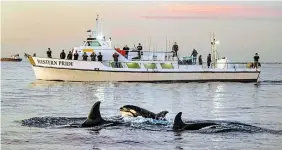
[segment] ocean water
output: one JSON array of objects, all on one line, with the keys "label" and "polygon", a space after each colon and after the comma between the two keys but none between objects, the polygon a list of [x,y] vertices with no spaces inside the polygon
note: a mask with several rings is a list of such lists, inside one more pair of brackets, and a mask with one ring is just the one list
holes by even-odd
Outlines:
[{"label": "ocean water", "polygon": [[[182,112],[182,119],[188,122],[195,120],[208,120],[234,122],[238,122],[267,129],[282,130],[282,65],[262,65],[262,72],[260,76],[260,83],[231,83],[225,82],[193,83],[121,83],[103,82],[97,83],[36,81],[31,67],[26,60],[22,62],[1,62],[1,148],[6,150],[25,149],[76,149],[189,149],[260,149],[264,150],[269,149],[277,150],[282,148],[282,135],[259,131],[247,132],[240,130],[228,132],[191,132],[187,131],[177,132],[170,130],[171,126],[148,125],[137,121],[130,126],[110,127],[94,130],[87,128],[56,128],[56,122],[49,122],[45,120],[64,119],[57,117],[86,118],[94,102],[101,101],[101,116],[107,118],[120,115],[119,108],[124,105],[136,105],[157,113],[163,110],[169,111],[166,118],[172,123],[175,116],[178,112]],[[22,121],[34,117],[44,117],[34,123],[44,127],[22,125]]]}]

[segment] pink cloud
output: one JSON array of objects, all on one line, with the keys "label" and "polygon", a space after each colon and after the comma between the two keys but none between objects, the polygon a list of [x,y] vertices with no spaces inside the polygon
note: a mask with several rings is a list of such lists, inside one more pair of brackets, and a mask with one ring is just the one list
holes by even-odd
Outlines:
[{"label": "pink cloud", "polygon": [[268,7],[249,6],[237,5],[198,5],[192,4],[194,5],[188,4],[172,4],[168,5],[163,5],[162,7],[149,11],[151,12],[149,13],[154,15],[143,16],[143,18],[150,19],[177,19],[198,18],[204,18],[209,17],[207,18],[220,17],[282,17],[282,11],[274,8]]}]

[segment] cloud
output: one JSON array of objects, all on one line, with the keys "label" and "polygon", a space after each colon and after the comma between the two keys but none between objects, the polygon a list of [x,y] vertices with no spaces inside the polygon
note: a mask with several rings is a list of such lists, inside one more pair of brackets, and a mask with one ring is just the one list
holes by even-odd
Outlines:
[{"label": "cloud", "polygon": [[141,16],[143,17],[141,18],[150,19],[215,19],[224,18],[239,19],[239,17],[247,19],[255,19],[271,17],[282,17],[282,10],[280,9],[275,8],[271,7],[255,6],[235,5],[215,5],[207,4],[203,5],[197,4],[167,4],[160,7],[150,11],[150,15]]}]

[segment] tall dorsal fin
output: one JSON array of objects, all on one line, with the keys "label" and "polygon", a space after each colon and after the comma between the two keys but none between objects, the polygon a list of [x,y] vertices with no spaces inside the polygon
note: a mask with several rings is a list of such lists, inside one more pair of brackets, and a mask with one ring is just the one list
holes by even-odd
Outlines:
[{"label": "tall dorsal fin", "polygon": [[165,117],[168,112],[169,111],[163,111],[161,112],[157,114],[156,113],[157,118],[165,118]]},{"label": "tall dorsal fin", "polygon": [[102,102],[98,101],[92,106],[92,107],[89,114],[87,118],[84,122],[84,123],[81,124],[81,127],[90,127],[98,125],[104,122],[104,120],[101,116],[100,111],[100,103]]},{"label": "tall dorsal fin", "polygon": [[99,118],[101,118],[100,109],[100,103],[102,102],[98,101],[92,106],[92,107],[88,115],[88,118],[86,119],[90,119],[93,120]]},{"label": "tall dorsal fin", "polygon": [[180,129],[184,127],[185,125],[185,124],[182,120],[181,118],[182,112],[179,112],[176,116],[174,120],[173,129]]}]

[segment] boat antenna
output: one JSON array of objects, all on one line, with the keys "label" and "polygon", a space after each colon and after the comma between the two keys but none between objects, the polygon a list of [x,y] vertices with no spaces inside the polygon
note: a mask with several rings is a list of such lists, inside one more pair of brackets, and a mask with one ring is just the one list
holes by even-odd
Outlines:
[{"label": "boat antenna", "polygon": [[100,35],[99,30],[99,14],[97,14],[96,23],[96,32],[95,30],[96,35],[95,35],[97,39]]},{"label": "boat antenna", "polygon": [[167,35],[166,38],[166,49],[165,60],[167,60]]},{"label": "boat antenna", "polygon": [[168,46],[170,49],[171,45],[170,47],[171,42],[170,44],[171,41],[169,39]]},{"label": "boat antenna", "polygon": [[149,51],[148,60],[150,60],[150,53],[151,49],[150,51],[151,45],[151,37],[149,37]]}]

